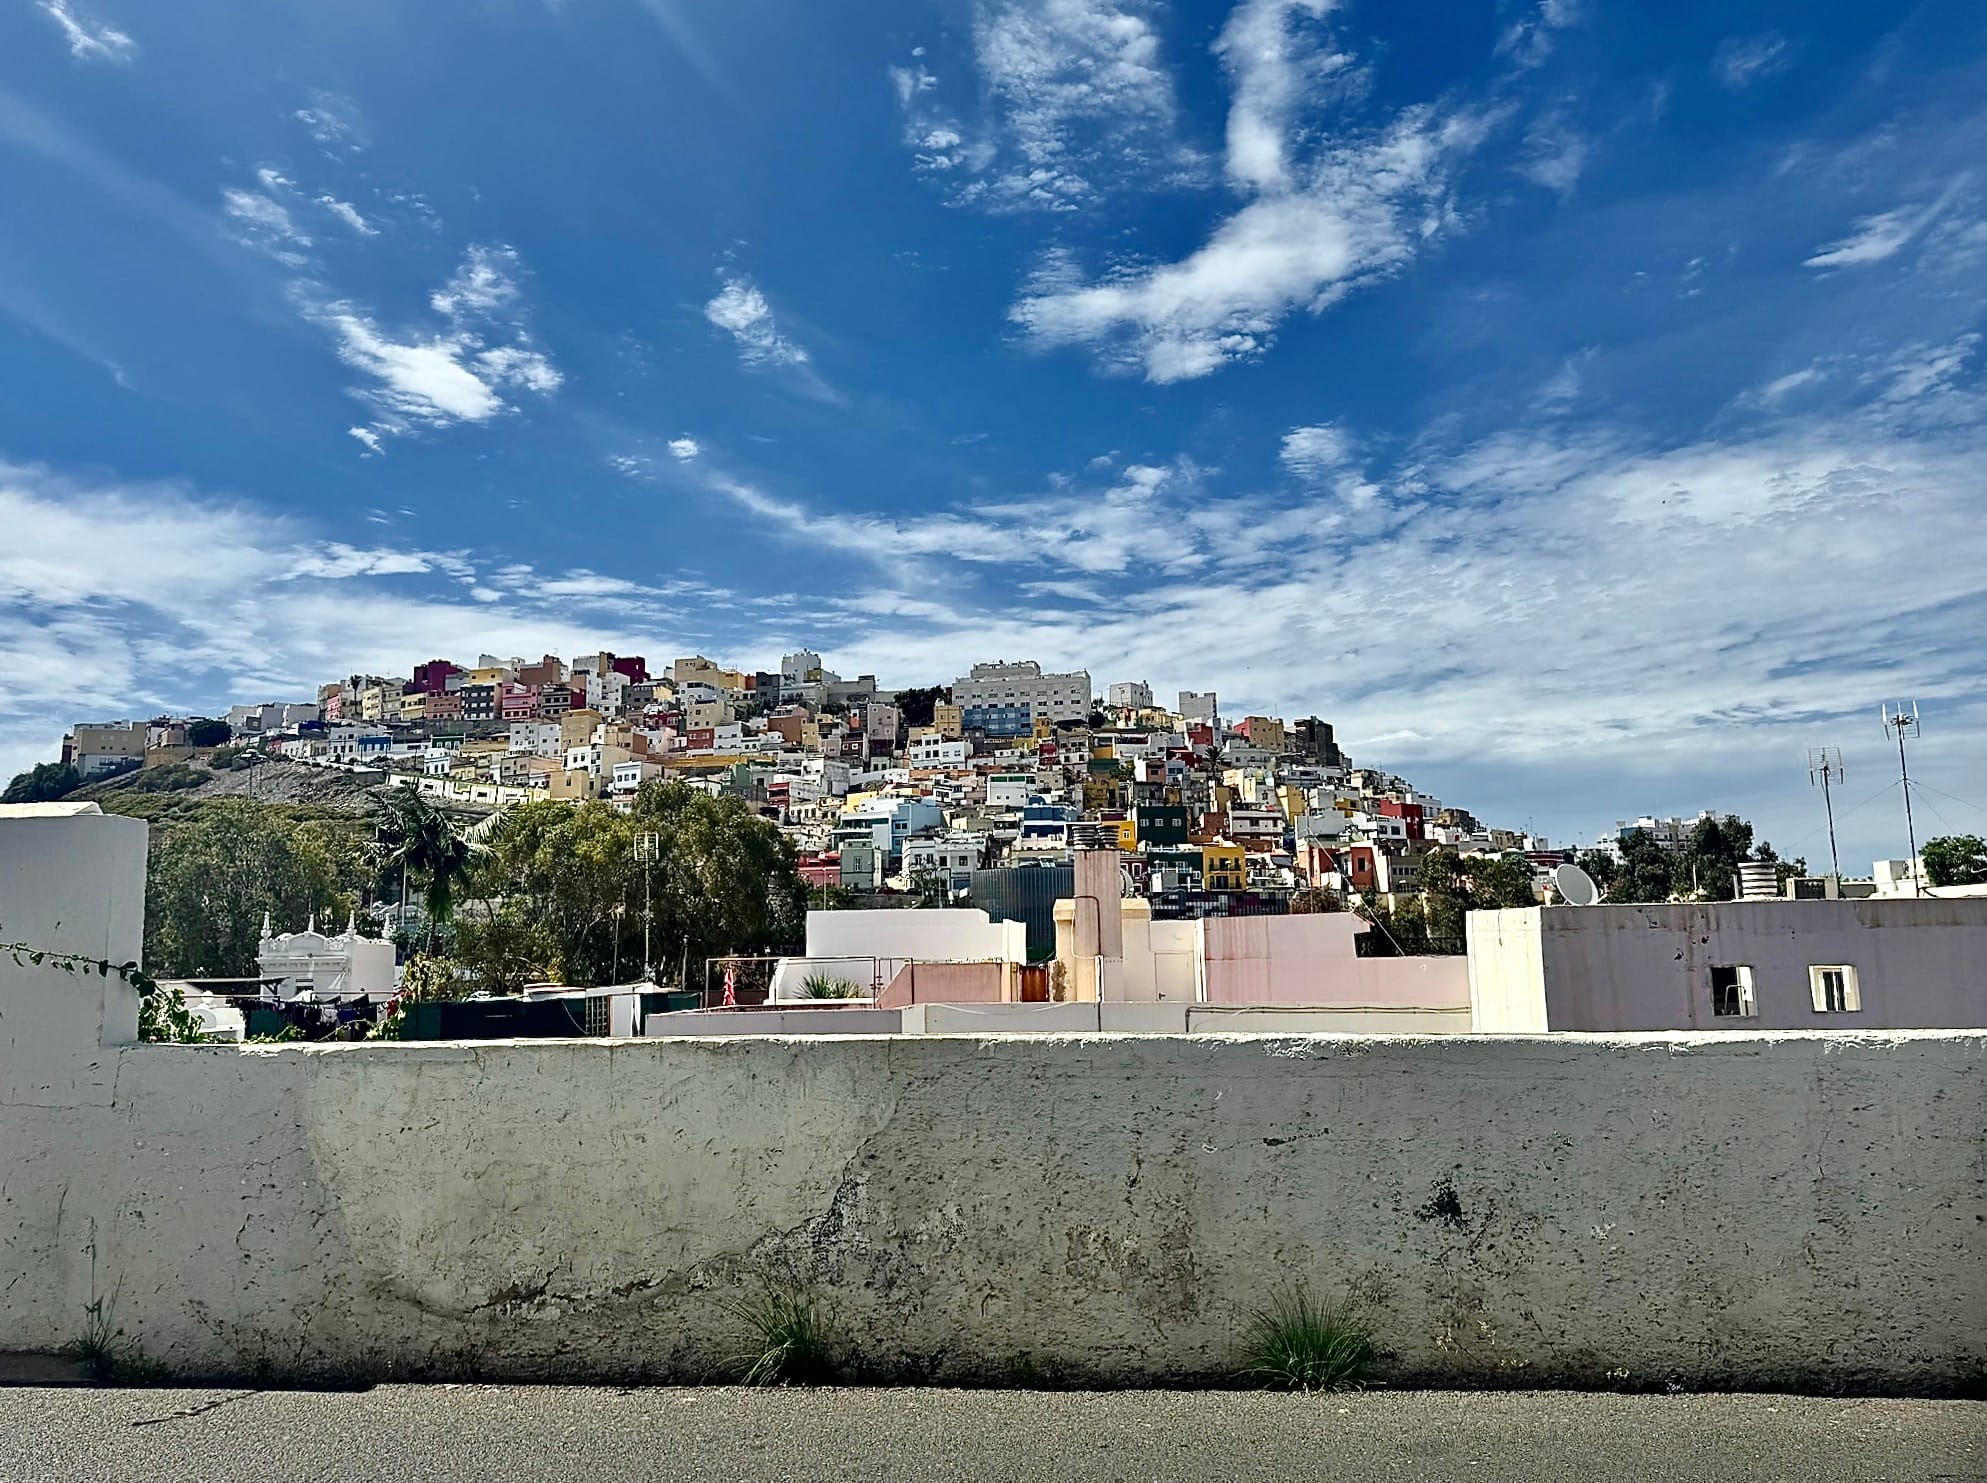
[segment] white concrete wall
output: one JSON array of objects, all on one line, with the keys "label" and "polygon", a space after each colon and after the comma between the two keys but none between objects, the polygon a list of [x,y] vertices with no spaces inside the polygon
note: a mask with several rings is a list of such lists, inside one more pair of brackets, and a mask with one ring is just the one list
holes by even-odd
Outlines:
[{"label": "white concrete wall", "polygon": [[[1987,1028],[1987,900],[1864,899],[1827,901],[1747,901],[1664,905],[1535,908],[1469,915],[1471,986],[1482,1030],[1554,1031]],[[1839,964],[1855,967],[1862,1007],[1856,1012],[1817,1013],[1810,998],[1810,966]],[[1711,966],[1750,966],[1758,1012],[1750,1018],[1722,1018],[1712,1014]]]},{"label": "white concrete wall", "polygon": [[[808,912],[806,946],[808,959],[883,959],[900,967],[904,961],[992,961],[1027,962],[1025,923],[991,920],[985,911],[973,908],[938,909],[890,909]],[[894,968],[884,973],[885,982],[894,974]]]},{"label": "white concrete wall", "polygon": [[[1290,1281],[1355,1295],[1396,1379],[1952,1388],[1987,1367],[1987,1184],[1979,1175],[1987,1102],[1987,1033],[1380,1038],[972,1034],[974,1007],[920,1006],[968,1034],[233,1047],[126,1045],[130,992],[0,961],[0,1349],[52,1350],[77,1338],[94,1299],[142,1352],[187,1376],[462,1375],[559,1379],[713,1375],[740,1350],[722,1300],[770,1277],[810,1283],[869,1374],[977,1379],[1026,1361],[1072,1380],[1175,1380],[1230,1372],[1247,1310]],[[137,885],[143,826],[97,818],[40,841],[0,820],[0,893],[8,914],[73,944],[121,949],[137,930],[116,884]],[[1076,1016],[1171,1007],[1066,1005]]]}]

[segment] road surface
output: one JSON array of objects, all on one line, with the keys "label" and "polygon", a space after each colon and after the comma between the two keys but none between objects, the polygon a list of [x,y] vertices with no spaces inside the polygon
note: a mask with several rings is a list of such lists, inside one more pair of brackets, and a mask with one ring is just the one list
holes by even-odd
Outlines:
[{"label": "road surface", "polygon": [[1305,1397],[1209,1392],[1058,1393],[877,1389],[777,1391],[466,1386],[392,1386],[350,1393],[47,1388],[0,1389],[0,1479],[8,1483],[119,1483],[354,1480],[603,1483],[624,1479],[960,1480],[1156,1480],[1160,1483],[1246,1483],[1250,1480],[1524,1483],[1544,1479],[1663,1483],[1709,1480],[1919,1483],[1987,1479],[1987,1403],[1754,1396],[1421,1392]]}]

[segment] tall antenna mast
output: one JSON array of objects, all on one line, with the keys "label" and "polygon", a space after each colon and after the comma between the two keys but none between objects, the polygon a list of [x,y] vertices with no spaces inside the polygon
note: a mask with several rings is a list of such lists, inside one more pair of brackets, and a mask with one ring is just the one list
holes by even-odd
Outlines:
[{"label": "tall antenna mast", "polygon": [[1821,747],[1808,750],[1808,763],[1811,785],[1818,785],[1823,789],[1831,853],[1832,872],[1839,882],[1840,873],[1832,808],[1831,785],[1844,781],[1844,772],[1840,749],[1832,747]]},{"label": "tall antenna mast", "polygon": [[1908,865],[1913,883],[1913,895],[1923,895],[1922,872],[1918,862],[1905,743],[1907,738],[1919,735],[1920,730],[1917,705],[1914,701],[1884,705],[1882,712],[1886,730],[1895,734],[1899,751],[1901,784],[1903,788],[1908,837],[1911,853]]}]

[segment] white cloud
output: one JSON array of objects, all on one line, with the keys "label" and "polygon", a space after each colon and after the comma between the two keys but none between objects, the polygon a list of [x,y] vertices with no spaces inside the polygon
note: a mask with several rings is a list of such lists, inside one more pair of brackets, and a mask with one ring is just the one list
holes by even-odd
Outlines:
[{"label": "white cloud", "polygon": [[1724,86],[1734,91],[1742,90],[1758,79],[1786,70],[1793,58],[1786,39],[1773,32],[1757,36],[1729,38],[1718,47],[1712,62],[1712,70]]},{"label": "white cloud", "polygon": [[1428,108],[1410,109],[1380,136],[1332,145],[1301,167],[1302,188],[1257,197],[1220,225],[1205,246],[1177,263],[1124,270],[1087,283],[1056,259],[1010,314],[1037,346],[1093,345],[1110,366],[1141,371],[1148,380],[1163,383],[1203,376],[1234,360],[1261,353],[1284,318],[1297,311],[1319,312],[1361,284],[1396,270],[1450,223],[1445,172],[1453,160],[1481,140],[1485,121],[1470,115],[1441,116]]},{"label": "white cloud", "polygon": [[1822,381],[1827,373],[1818,366],[1812,365],[1772,380],[1760,389],[1759,396],[1766,403],[1776,403],[1800,389]]},{"label": "white cloud", "polygon": [[1227,125],[1226,174],[1241,189],[1276,192],[1291,187],[1287,153],[1297,141],[1291,137],[1303,112],[1312,105],[1321,82],[1352,67],[1353,57],[1332,48],[1322,27],[1299,28],[1302,21],[1320,22],[1335,6],[1337,0],[1245,0],[1231,14],[1213,48],[1231,74],[1233,94]]},{"label": "white cloud", "polygon": [[295,182],[272,167],[264,166],[257,169],[256,174],[259,182],[267,192],[273,193],[294,188]]},{"label": "white cloud", "polygon": [[1804,266],[1819,269],[1860,266],[1886,260],[1903,250],[1947,209],[1964,183],[1963,177],[1955,180],[1929,205],[1918,208],[1902,207],[1856,220],[1849,236],[1824,246],[1804,261]]},{"label": "white cloud", "polygon": [[368,451],[368,455],[377,455],[383,451],[381,438],[376,431],[366,427],[355,426],[348,429],[348,435],[359,441]]},{"label": "white cloud", "polygon": [[684,436],[670,440],[667,445],[669,453],[679,461],[687,461],[697,458],[701,451],[700,444],[693,438]]},{"label": "white cloud", "polygon": [[398,340],[381,331],[371,320],[345,306],[332,306],[321,321],[336,334],[340,359],[377,380],[378,385],[367,392],[368,399],[400,417],[438,427],[454,421],[483,422],[505,409],[505,404],[492,385],[463,363],[469,348],[457,337],[443,336]]},{"label": "white cloud", "polygon": [[1914,402],[1933,393],[1949,389],[1981,343],[1982,335],[1971,331],[1943,344],[1909,346],[1893,354],[1877,374],[1868,379],[1880,380],[1886,384],[1879,401],[1890,404]]},{"label": "white cloud", "polygon": [[996,0],[977,9],[973,33],[975,61],[989,116],[983,127],[967,127],[938,97],[938,78],[921,62],[889,71],[905,121],[905,137],[920,171],[952,179],[957,201],[998,210],[1070,210],[1153,168],[1192,169],[1195,161],[1173,141],[1176,104],[1155,21],[1157,0]]},{"label": "white cloud", "polygon": [[1587,138],[1556,115],[1542,120],[1527,132],[1524,155],[1517,167],[1519,175],[1562,196],[1569,196],[1574,191],[1586,162],[1590,146]]},{"label": "white cloud", "polygon": [[78,16],[70,0],[38,0],[40,8],[60,25],[68,42],[72,58],[127,63],[135,57],[138,45],[129,34],[107,23],[93,23]]},{"label": "white cloud", "polygon": [[1351,461],[1351,452],[1347,436],[1333,423],[1294,427],[1281,440],[1280,458],[1285,467],[1305,480],[1316,480],[1339,469]]},{"label": "white cloud", "polygon": [[364,147],[364,139],[357,108],[352,100],[339,94],[318,90],[312,94],[311,106],[296,110],[292,116],[303,125],[314,141],[327,150],[356,151]]},{"label": "white cloud", "polygon": [[720,291],[703,307],[707,320],[733,337],[740,359],[749,366],[801,366],[810,359],[804,349],[779,332],[772,309],[763,293],[745,275],[725,274]]},{"label": "white cloud", "polygon": [[519,268],[519,259],[514,249],[500,244],[471,246],[463,263],[445,286],[431,295],[430,304],[437,312],[453,318],[489,315],[516,304],[522,295],[515,278]]},{"label": "white cloud", "polygon": [[1580,0],[1541,0],[1536,9],[1509,26],[1501,35],[1496,48],[1498,54],[1508,57],[1519,70],[1527,70],[1543,65],[1555,48],[1555,33],[1579,23],[1585,16]]},{"label": "white cloud", "polygon": [[222,192],[223,211],[241,227],[243,242],[267,253],[291,268],[302,268],[308,262],[301,250],[312,245],[312,238],[298,227],[286,207],[270,195],[234,188],[224,188]]},{"label": "white cloud", "polygon": [[352,205],[328,195],[317,197],[317,202],[353,230],[364,236],[377,236],[379,231]]},{"label": "white cloud", "polygon": [[712,602],[720,590],[681,582],[662,589],[615,582],[611,590],[589,591],[585,573],[551,577],[560,595],[541,595],[530,568],[488,575],[463,554],[352,545],[253,505],[206,499],[180,485],[69,479],[44,469],[0,465],[0,525],[13,537],[0,548],[0,715],[0,776],[53,757],[63,730],[78,720],[217,709],[245,700],[308,698],[323,679],[359,670],[392,675],[435,653],[641,651],[649,644],[673,649],[683,633],[684,594]]},{"label": "white cloud", "polygon": [[356,393],[380,414],[372,429],[375,434],[487,421],[513,408],[503,394],[512,390],[548,396],[562,387],[564,376],[544,353],[534,346],[521,322],[499,322],[493,311],[517,306],[521,297],[511,274],[517,267],[516,255],[507,248],[473,247],[447,287],[431,296],[431,306],[448,319],[445,329],[389,331],[365,311],[347,302],[321,302],[307,285],[297,285],[292,293],[305,317],[331,331],[339,358],[371,379]]}]

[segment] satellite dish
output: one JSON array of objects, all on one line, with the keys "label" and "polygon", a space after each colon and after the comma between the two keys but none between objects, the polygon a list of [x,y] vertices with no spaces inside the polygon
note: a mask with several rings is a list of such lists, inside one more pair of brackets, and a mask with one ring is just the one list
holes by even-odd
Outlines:
[{"label": "satellite dish", "polygon": [[1565,904],[1573,906],[1591,906],[1599,900],[1599,890],[1592,878],[1575,864],[1563,863],[1552,870],[1551,877],[1554,889]]}]

